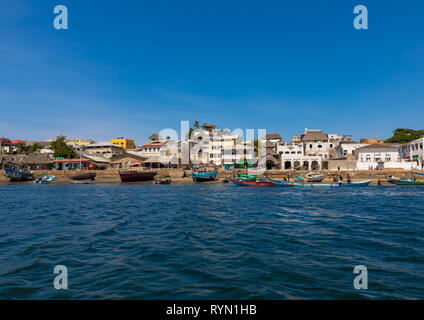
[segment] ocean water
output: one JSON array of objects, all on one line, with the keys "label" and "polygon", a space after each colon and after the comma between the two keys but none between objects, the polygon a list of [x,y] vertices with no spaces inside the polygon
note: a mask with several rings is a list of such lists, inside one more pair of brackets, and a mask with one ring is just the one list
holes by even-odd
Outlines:
[{"label": "ocean water", "polygon": [[[234,188],[228,185],[154,185],[150,184],[118,185],[0,185],[0,299],[424,299],[424,188],[404,186],[305,190],[287,188]],[[68,270],[68,290],[56,290],[52,284],[56,276],[53,272],[55,265],[65,265]],[[352,271],[357,264],[368,268],[368,290],[356,290],[352,284],[356,275]]]}]

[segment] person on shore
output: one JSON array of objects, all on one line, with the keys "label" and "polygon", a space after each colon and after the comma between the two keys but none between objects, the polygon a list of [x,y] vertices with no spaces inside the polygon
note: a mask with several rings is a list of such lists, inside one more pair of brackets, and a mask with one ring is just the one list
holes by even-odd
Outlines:
[{"label": "person on shore", "polygon": [[343,182],[341,181],[343,181],[343,176],[341,174],[339,177],[339,181]]},{"label": "person on shore", "polygon": [[347,174],[347,183],[351,184],[349,183],[351,183],[351,178],[349,174]]}]

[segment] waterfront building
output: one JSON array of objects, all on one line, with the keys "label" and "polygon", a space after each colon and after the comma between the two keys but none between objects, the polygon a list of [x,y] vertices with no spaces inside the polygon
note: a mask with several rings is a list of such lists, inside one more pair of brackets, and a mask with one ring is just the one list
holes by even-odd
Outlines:
[{"label": "waterfront building", "polygon": [[333,156],[331,152],[339,142],[335,141],[330,141],[327,135],[321,130],[311,130],[305,129],[305,133],[301,135],[301,140],[304,146],[304,154],[307,156],[318,156],[324,159],[329,159]]},{"label": "waterfront building", "polygon": [[282,139],[279,133],[267,133],[263,139],[263,140],[272,142],[273,143],[277,143],[275,144],[282,142]]},{"label": "waterfront building", "polygon": [[127,153],[122,153],[124,154],[116,155],[111,157],[110,168],[115,169],[124,169],[122,170],[128,169],[134,167],[141,167],[143,163],[144,158],[138,156],[133,154]]},{"label": "waterfront building", "polygon": [[4,154],[0,156],[0,169],[4,169],[5,165],[10,162],[18,164],[22,166],[24,170],[46,170],[51,169],[53,165],[52,160],[48,155],[32,154],[24,154],[8,155]]},{"label": "waterfront building", "polygon": [[97,142],[99,143],[94,143],[86,146],[82,146],[81,149],[89,153],[95,153],[100,154],[108,158],[112,157],[113,155],[122,154],[125,150],[121,147],[116,145],[109,142]]},{"label": "waterfront building", "polygon": [[335,147],[336,157],[334,158],[339,159],[354,160],[355,158],[355,154],[356,150],[369,144],[365,143],[358,143],[354,141],[342,141]]},{"label": "waterfront building", "polygon": [[357,169],[362,170],[368,170],[388,168],[393,169],[402,169],[409,170],[419,167],[415,162],[410,162],[400,159],[399,148],[400,147],[393,145],[378,143],[374,143],[358,148],[355,154],[355,159],[357,162]]},{"label": "waterfront building", "polygon": [[128,149],[134,149],[135,147],[135,145],[134,140],[128,139],[123,137],[119,137],[115,139],[111,139],[110,142],[111,143],[121,147],[125,150]]},{"label": "waterfront building", "polygon": [[419,168],[424,169],[424,151],[423,147],[424,141],[424,137],[419,139],[418,139],[408,143],[403,144],[399,147],[400,157],[402,159],[409,162],[413,162],[417,163],[418,167]]}]

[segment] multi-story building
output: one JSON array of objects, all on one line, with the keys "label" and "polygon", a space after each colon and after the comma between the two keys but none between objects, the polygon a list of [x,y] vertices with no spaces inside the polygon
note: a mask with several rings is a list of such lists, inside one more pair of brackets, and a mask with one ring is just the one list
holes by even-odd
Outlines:
[{"label": "multi-story building", "polygon": [[135,147],[135,145],[134,140],[128,139],[123,137],[119,137],[115,139],[111,139],[110,142],[111,143],[121,147],[125,150],[130,149],[134,149]]},{"label": "multi-story building", "polygon": [[116,155],[124,153],[124,149],[121,147],[111,143],[107,142],[97,142],[99,143],[95,143],[85,146],[81,146],[81,149],[89,153],[95,153],[100,154],[108,158],[113,157],[111,156]]},{"label": "multi-story building", "polygon": [[400,153],[400,158],[411,162],[416,162],[419,168],[424,169],[424,151],[423,147],[424,141],[424,137],[419,139],[418,139],[408,143],[401,145],[399,149]]},{"label": "multi-story building", "polygon": [[305,129],[305,133],[301,137],[301,141],[303,142],[305,155],[310,156],[318,156],[326,160],[332,158],[331,152],[335,147],[339,143],[334,141],[329,141],[328,135],[324,134],[322,130],[311,130]]},{"label": "multi-story building", "polygon": [[370,144],[357,149],[357,151],[355,154],[355,158],[357,162],[357,169],[362,170],[368,170],[388,168],[393,169],[397,168],[402,169],[410,170],[418,167],[417,162],[411,162],[400,159],[399,146],[392,145],[379,143],[375,144]]}]

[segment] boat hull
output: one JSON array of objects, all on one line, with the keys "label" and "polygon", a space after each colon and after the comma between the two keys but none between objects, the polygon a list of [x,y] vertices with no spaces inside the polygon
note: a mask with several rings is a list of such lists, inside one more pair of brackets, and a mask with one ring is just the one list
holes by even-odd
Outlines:
[{"label": "boat hull", "polygon": [[273,180],[269,180],[277,186],[282,187],[287,187],[308,188],[319,188],[340,187],[361,187],[368,186],[371,182],[371,180],[369,180],[347,183],[340,182],[334,183],[314,183],[306,182],[302,183],[296,182],[293,183],[285,181]]},{"label": "boat hull", "polygon": [[414,181],[399,179],[390,179],[389,182],[398,185],[411,185],[420,186],[424,186],[424,182],[422,181]]},{"label": "boat hull", "polygon": [[249,181],[235,180],[229,179],[229,183],[233,186],[238,187],[252,187],[256,186],[261,187],[274,187],[275,185],[275,184],[268,180],[269,181]]},{"label": "boat hull", "polygon": [[137,182],[153,180],[156,174],[156,172],[146,171],[147,172],[139,171],[125,171],[123,172],[119,172],[120,176],[121,182],[125,183],[130,182]]},{"label": "boat hull", "polygon": [[75,181],[84,180],[89,180],[87,179],[94,181],[97,174],[95,173],[84,173],[86,174],[82,174],[70,176],[70,179]]},{"label": "boat hull", "polygon": [[308,182],[320,182],[324,180],[326,176],[323,174],[307,174],[306,177]]},{"label": "boat hull", "polygon": [[218,171],[216,170],[212,170],[210,171],[202,171],[196,172],[195,170],[192,174],[193,181],[198,182],[207,181],[211,181],[215,179],[218,173]]}]

